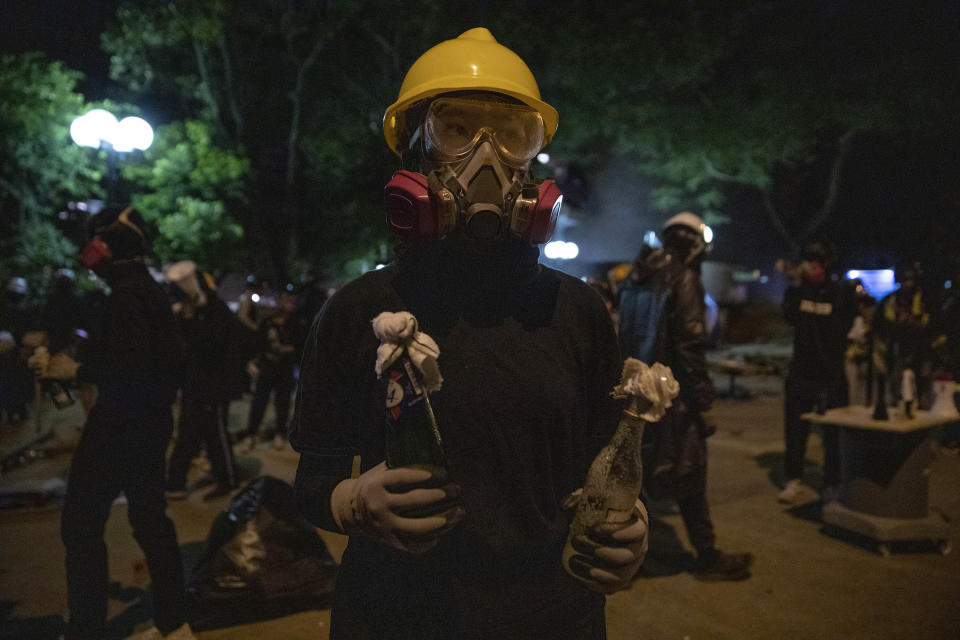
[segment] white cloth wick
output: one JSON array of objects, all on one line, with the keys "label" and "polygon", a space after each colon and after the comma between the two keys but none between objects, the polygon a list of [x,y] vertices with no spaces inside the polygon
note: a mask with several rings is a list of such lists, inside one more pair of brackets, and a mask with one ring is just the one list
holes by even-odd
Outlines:
[{"label": "white cloth wick", "polygon": [[651,367],[636,358],[626,358],[620,382],[614,389],[612,395],[617,398],[629,397],[647,401],[638,404],[646,410],[639,415],[648,422],[655,422],[661,419],[679,392],[679,385],[669,367],[658,362]]},{"label": "white cloth wick", "polygon": [[435,341],[426,333],[419,331],[417,319],[408,312],[382,312],[372,320],[373,330],[382,343],[378,348],[375,369],[378,379],[398,359],[405,353],[422,375],[421,381],[429,393],[440,389],[443,381],[438,366],[439,349]]}]

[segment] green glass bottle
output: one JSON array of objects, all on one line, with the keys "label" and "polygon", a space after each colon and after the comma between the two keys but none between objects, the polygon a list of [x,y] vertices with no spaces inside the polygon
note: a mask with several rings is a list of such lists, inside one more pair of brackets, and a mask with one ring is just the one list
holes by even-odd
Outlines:
[{"label": "green glass bottle", "polygon": [[[449,470],[440,434],[428,394],[421,381],[419,374],[407,355],[403,355],[388,368],[384,376],[387,382],[386,399],[386,463],[389,468],[408,467],[427,470],[433,474],[433,478],[422,486],[430,488],[443,486],[449,482]],[[450,498],[427,507],[409,510],[404,515],[412,517],[422,517],[443,512],[458,503],[459,499]]]}]

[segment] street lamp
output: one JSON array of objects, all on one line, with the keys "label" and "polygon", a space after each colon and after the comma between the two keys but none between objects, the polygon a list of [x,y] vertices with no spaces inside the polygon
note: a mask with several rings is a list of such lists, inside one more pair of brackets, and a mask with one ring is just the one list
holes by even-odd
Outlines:
[{"label": "street lamp", "polygon": [[105,148],[108,153],[108,201],[112,201],[115,195],[116,169],[116,154],[130,152],[135,149],[146,150],[152,143],[154,135],[152,127],[144,119],[134,116],[126,117],[118,121],[115,115],[104,109],[93,109],[73,120],[70,127],[71,138],[76,144],[93,148]]}]

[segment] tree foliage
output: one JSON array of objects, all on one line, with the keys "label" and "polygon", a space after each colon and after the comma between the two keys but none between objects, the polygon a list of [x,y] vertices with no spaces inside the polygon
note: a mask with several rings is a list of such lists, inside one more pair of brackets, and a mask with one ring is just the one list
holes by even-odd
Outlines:
[{"label": "tree foliage", "polygon": [[481,24],[528,63],[539,81],[541,94],[560,111],[560,131],[549,149],[556,165],[571,169],[558,177],[579,175],[587,186],[579,209],[586,218],[601,204],[588,187],[613,162],[627,162],[650,189],[649,201],[637,203],[638,214],[692,209],[717,222],[742,218],[743,193],[788,247],[823,228],[841,207],[857,206],[849,163],[866,148],[890,148],[907,154],[941,135],[957,139],[957,9],[946,2],[892,2],[868,9],[856,2],[785,0],[721,3],[662,0],[640,3],[585,3],[574,0],[493,0],[456,6],[437,0],[353,0],[349,2],[221,0],[210,2],[125,2],[119,7],[117,24],[102,40],[112,57],[112,77],[140,95],[165,97],[175,118],[206,121],[217,145],[242,148],[251,165],[242,217],[249,252],[266,247],[278,272],[286,271],[293,260],[344,264],[351,256],[381,254],[387,241],[381,219],[382,186],[398,164],[383,143],[379,125],[385,107],[394,101],[405,70],[426,48]]},{"label": "tree foliage", "polygon": [[75,145],[70,139],[69,128],[73,119],[86,111],[88,106],[76,88],[82,77],[80,73],[66,68],[59,62],[48,61],[41,53],[0,56],[0,200],[8,225],[16,218],[21,222],[48,214],[71,198],[86,198],[101,192],[98,183],[104,172],[103,158]]},{"label": "tree foliage", "polygon": [[124,176],[134,187],[133,203],[143,214],[145,219],[156,225],[158,233],[153,248],[158,258],[165,262],[192,259],[209,268],[231,268],[237,264],[243,230],[231,211],[245,200],[249,163],[240,150],[217,147],[213,142],[209,126],[203,121],[191,120],[158,127],[154,142],[144,153],[141,161],[124,165]]}]

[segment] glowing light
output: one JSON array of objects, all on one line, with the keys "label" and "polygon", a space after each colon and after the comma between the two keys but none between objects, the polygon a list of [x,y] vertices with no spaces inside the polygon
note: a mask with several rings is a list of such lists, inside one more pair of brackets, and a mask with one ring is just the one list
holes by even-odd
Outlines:
[{"label": "glowing light", "polygon": [[714,233],[711,227],[707,225],[704,225],[703,232],[704,241],[708,244],[712,243],[714,238]]},{"label": "glowing light", "polygon": [[251,301],[255,303],[259,303],[261,299],[261,295],[255,293],[251,295]]},{"label": "glowing light", "polygon": [[547,243],[544,247],[544,256],[549,259],[564,260],[568,260],[576,258],[579,253],[579,248],[577,244],[573,242],[555,241]]},{"label": "glowing light", "polygon": [[861,277],[861,272],[858,270],[854,269],[852,270],[848,270],[846,274],[847,279],[856,279],[860,277]]},{"label": "glowing light", "polygon": [[73,120],[70,127],[70,135],[75,144],[94,148],[100,147],[100,137],[98,133],[95,129],[92,122],[83,115]]},{"label": "glowing light", "polygon": [[549,154],[544,152],[540,152],[536,157],[537,161],[542,164],[546,165],[550,163],[551,158]]},{"label": "glowing light", "polygon": [[132,151],[133,149],[146,150],[152,143],[154,136],[153,128],[143,119],[135,116],[131,116],[121,119],[115,130],[113,142],[112,143],[116,151]]},{"label": "glowing light", "polygon": [[73,141],[78,145],[99,148],[103,142],[109,143],[117,152],[127,152],[135,149],[146,150],[152,143],[154,135],[152,127],[142,118],[131,116],[119,121],[113,114],[103,109],[94,109],[77,118],[71,123],[70,134]]}]

